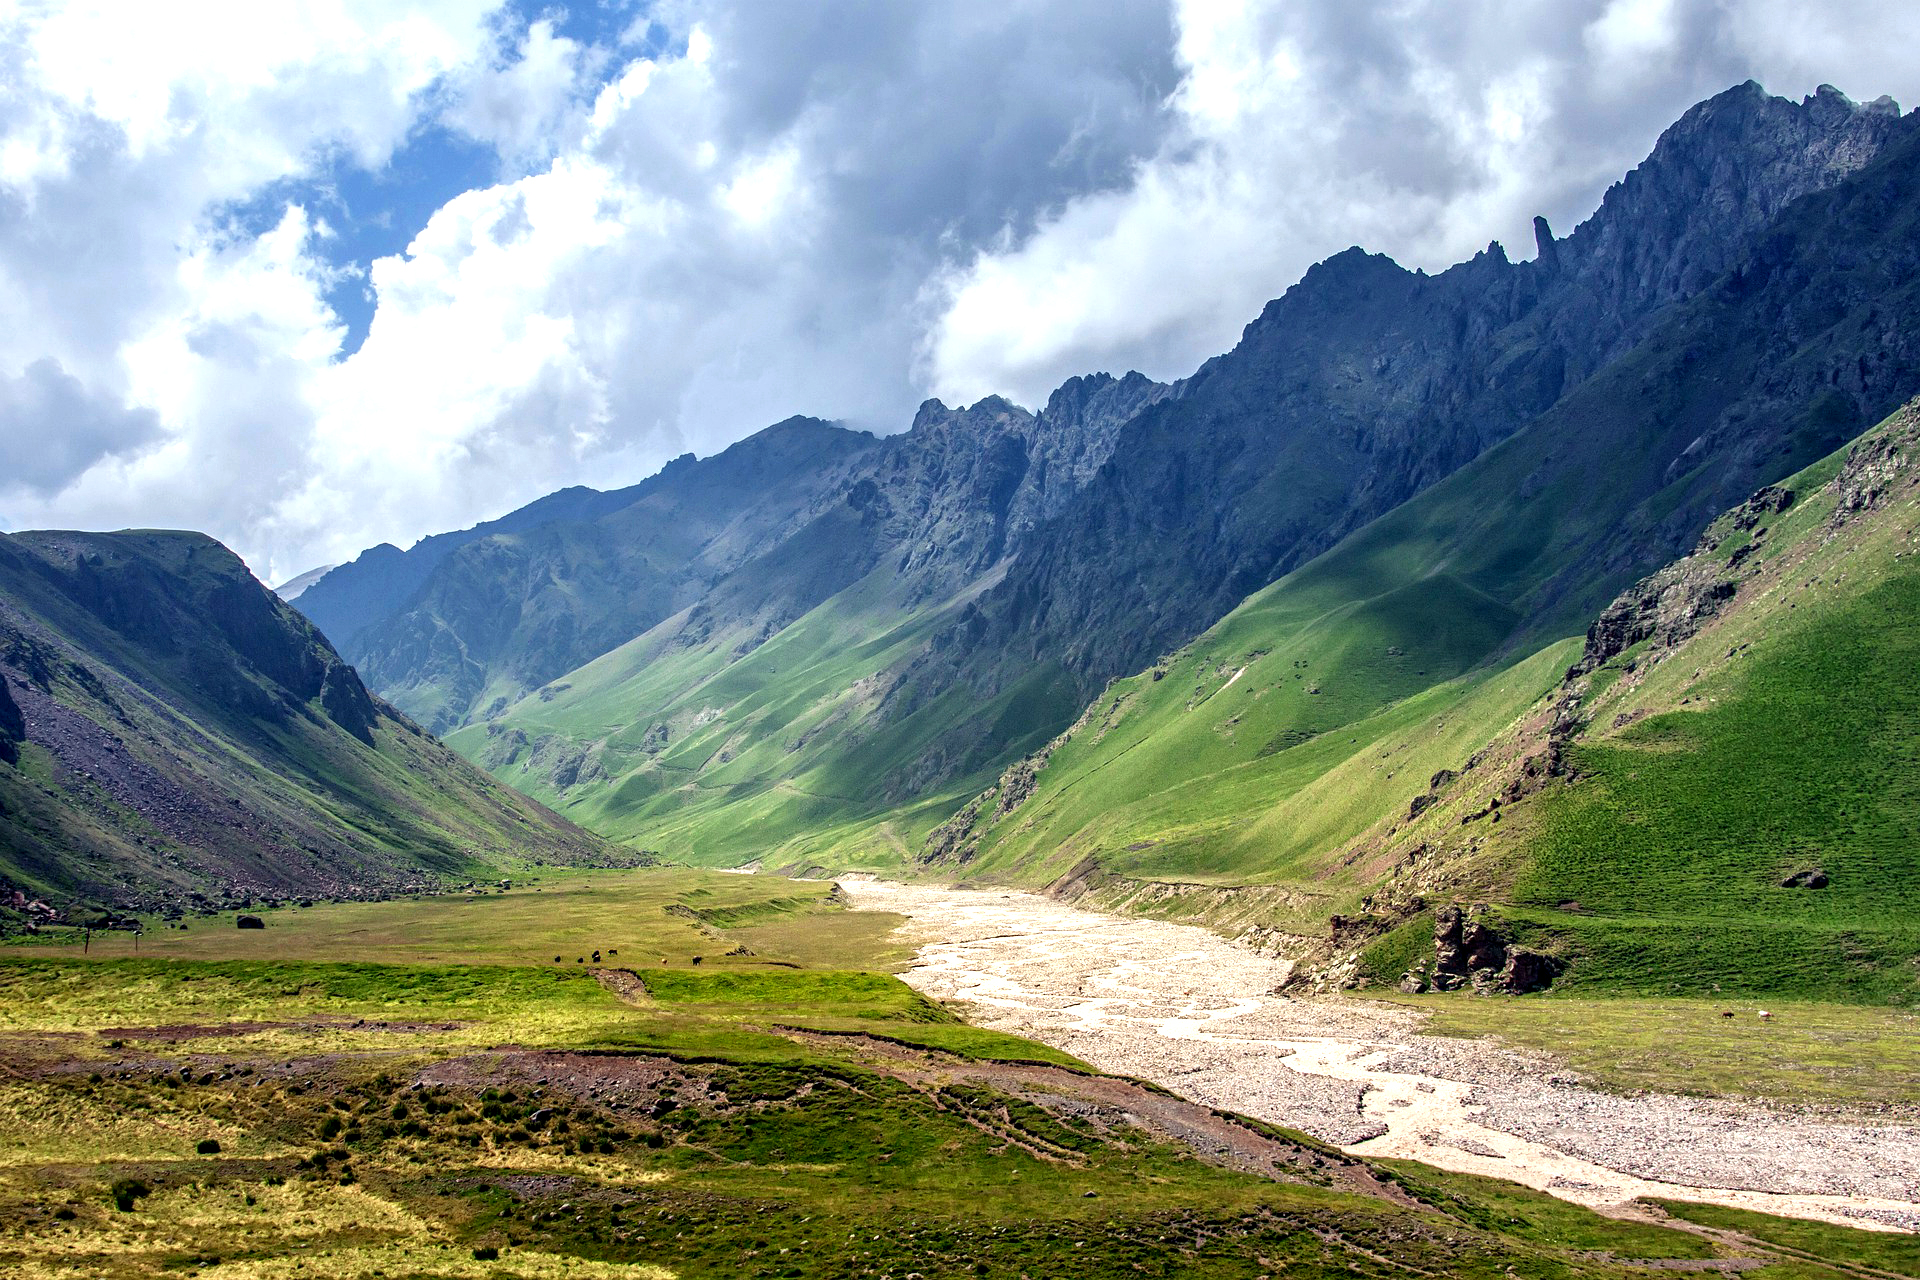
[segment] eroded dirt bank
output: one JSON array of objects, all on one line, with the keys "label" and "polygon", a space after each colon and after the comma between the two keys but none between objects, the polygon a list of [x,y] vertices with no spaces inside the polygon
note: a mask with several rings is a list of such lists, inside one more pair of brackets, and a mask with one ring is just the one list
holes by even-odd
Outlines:
[{"label": "eroded dirt bank", "polygon": [[1286,976],[1286,962],[1266,959],[1197,928],[1095,913],[1026,893],[962,890],[849,878],[840,882],[857,906],[901,912],[919,951],[906,981],[928,995],[970,1003],[974,1022],[1049,1043],[1107,1071],[1148,1079],[1198,1101],[1303,1130],[1360,1155],[1410,1158],[1452,1170],[1507,1178],[1610,1213],[1633,1215],[1638,1197],[1679,1198],[1854,1225],[1920,1229],[1920,1128],[1802,1116],[1778,1107],[1657,1095],[1619,1097],[1585,1088],[1546,1058],[1420,1033],[1423,1014],[1372,1001],[1292,999],[1271,994]]}]

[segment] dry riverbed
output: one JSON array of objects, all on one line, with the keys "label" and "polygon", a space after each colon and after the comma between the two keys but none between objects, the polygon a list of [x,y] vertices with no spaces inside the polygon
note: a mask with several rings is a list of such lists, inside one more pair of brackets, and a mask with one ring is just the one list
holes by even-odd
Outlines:
[{"label": "dry riverbed", "polygon": [[1587,1088],[1554,1061],[1477,1042],[1422,1035],[1423,1013],[1379,1002],[1275,996],[1288,967],[1197,928],[1091,912],[1027,893],[963,890],[850,878],[840,881],[856,906],[901,913],[918,954],[906,981],[929,996],[969,1004],[971,1021],[1051,1044],[1107,1071],[1151,1080],[1194,1100],[1302,1130],[1359,1155],[1408,1158],[1451,1170],[1506,1178],[1609,1213],[1637,1217],[1639,1197],[1683,1199],[1857,1226],[1920,1230],[1920,1131],[1908,1126],[1802,1115],[1783,1107],[1660,1095],[1616,1096]]}]

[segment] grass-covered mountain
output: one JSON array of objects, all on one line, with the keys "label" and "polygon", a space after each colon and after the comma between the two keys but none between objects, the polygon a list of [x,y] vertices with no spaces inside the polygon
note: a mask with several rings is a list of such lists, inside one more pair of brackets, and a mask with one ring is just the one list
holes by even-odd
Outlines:
[{"label": "grass-covered mountain", "polygon": [[[1386,811],[1403,809],[1552,685],[1572,655],[1563,647],[1617,591],[1686,550],[1720,510],[1825,455],[1920,389],[1916,317],[1920,128],[1885,100],[1861,108],[1831,90],[1794,104],[1745,84],[1691,110],[1569,238],[1539,226],[1536,259],[1513,263],[1499,247],[1433,277],[1354,250],[1321,264],[1250,326],[1238,347],[1171,388],[1133,378],[1074,380],[1037,416],[996,399],[959,411],[931,403],[904,435],[852,441],[780,473],[794,501],[750,504],[721,540],[658,553],[682,591],[568,649],[569,669],[527,660],[565,646],[492,645],[499,619],[610,617],[611,581],[561,567],[524,575],[525,546],[596,546],[613,513],[473,538],[432,568],[405,608],[344,645],[374,682],[451,729],[452,745],[512,783],[601,832],[701,861],[890,866],[1044,883],[1075,870],[1189,897],[1168,882],[1269,886],[1232,907],[1269,928],[1325,933],[1329,915],[1358,911],[1371,871],[1329,869]],[[777,431],[649,481],[663,495],[751,458]],[[435,663],[448,654],[488,675],[448,701]],[[640,560],[665,544],[631,524],[619,555]],[[421,651],[369,643],[378,633],[434,637]]]},{"label": "grass-covered mountain", "polygon": [[1298,953],[1321,980],[1433,981],[1439,909],[1477,904],[1490,938],[1538,953],[1578,985],[1651,994],[1766,993],[1909,1002],[1918,999],[1920,772],[1920,403],[1838,452],[1739,503],[1706,528],[1693,551],[1619,594],[1578,637],[1502,653],[1517,613],[1485,589],[1502,547],[1464,513],[1488,458],[1255,597],[1168,660],[1105,691],[1066,735],[1012,768],[932,837],[920,857],[941,874],[1039,883],[1110,906],[1212,922]]},{"label": "grass-covered mountain", "polygon": [[[750,608],[788,581],[816,582],[831,521],[851,525],[862,484],[781,553],[739,569],[684,620],[671,619],[451,739],[501,776],[605,831],[699,858],[791,860],[859,843],[866,858],[912,857],[926,832],[1008,761],[1037,749],[1074,719],[1101,685],[1185,641],[1266,581],[1477,458],[1490,462],[1458,509],[1505,534],[1506,617],[1476,618],[1480,639],[1373,692],[1376,706],[1465,670],[1520,642],[1571,633],[1621,585],[1679,552],[1715,513],[1756,485],[1825,453],[1915,390],[1916,361],[1903,344],[1897,307],[1915,272],[1901,236],[1912,127],[1888,105],[1859,108],[1830,93],[1792,105],[1745,85],[1690,112],[1585,226],[1524,264],[1492,252],[1434,278],[1353,252],[1316,269],[1251,328],[1240,346],[1177,386],[1142,398],[1084,481],[1055,488],[1051,514],[970,556],[948,556],[954,573],[915,580],[916,565],[951,543],[898,516],[918,508],[889,495],[899,554],[849,562],[867,574],[773,629]],[[904,493],[970,509],[946,462]],[[914,431],[882,443],[888,456],[907,459],[929,433],[926,413]],[[1029,441],[1072,419],[1052,405],[1027,428]],[[977,477],[992,433],[965,436]],[[1529,443],[1495,458],[1494,445],[1524,435]],[[965,416],[1010,414],[991,401]]]},{"label": "grass-covered mountain", "polygon": [[479,772],[374,696],[307,620],[260,585],[228,549],[200,534],[134,530],[115,534],[36,532],[0,536],[0,886],[31,899],[137,907],[252,895],[356,895],[485,869],[492,859],[605,860],[612,852],[602,842]]},{"label": "grass-covered mountain", "polygon": [[1407,921],[1357,959],[1374,981],[1432,980],[1432,914],[1436,904],[1489,902],[1488,928],[1566,964],[1570,983],[1650,994],[1745,991],[1920,1004],[1920,620],[1920,402],[1913,403],[1845,450],[1757,494],[1710,525],[1690,554],[1621,594],[1590,627],[1580,656],[1545,700],[1435,785],[1421,814],[1377,831],[1367,850],[1381,885],[1364,904],[1370,926]]}]

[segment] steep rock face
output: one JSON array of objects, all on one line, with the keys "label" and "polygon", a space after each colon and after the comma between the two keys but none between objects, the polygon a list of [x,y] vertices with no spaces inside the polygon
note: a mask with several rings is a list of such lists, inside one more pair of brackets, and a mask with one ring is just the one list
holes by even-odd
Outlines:
[{"label": "steep rock face", "polygon": [[[362,894],[473,866],[476,855],[530,854],[565,860],[606,855],[601,842],[487,779],[372,696],[312,624],[255,581],[234,554],[202,534],[140,531],[117,534],[34,532],[0,536],[0,805],[0,880],[44,894],[82,894],[122,905],[155,906],[267,891]],[[32,769],[15,769],[33,751]]]},{"label": "steep rock face", "polygon": [[1554,327],[1584,337],[1565,344],[1576,358],[1587,348],[1589,363],[1575,361],[1576,377],[1623,353],[1634,339],[1634,319],[1654,307],[1692,297],[1732,267],[1751,238],[1801,195],[1828,189],[1873,161],[1901,130],[1900,109],[1887,97],[1859,106],[1828,84],[1800,104],[1771,96],[1751,80],[1697,106],[1661,136],[1648,160],[1607,192],[1600,209],[1565,242],[1543,246],[1541,265],[1574,286],[1575,297],[1560,301]]},{"label": "steep rock face", "polygon": [[990,692],[1038,660],[1060,660],[1089,694],[1107,679],[1138,669],[1195,633],[1239,600],[1466,463],[1555,404],[1572,387],[1643,339],[1668,309],[1723,275],[1788,204],[1856,172],[1913,129],[1890,102],[1858,107],[1831,90],[1795,105],[1746,84],[1699,105],[1665,134],[1647,162],[1609,193],[1600,211],[1563,243],[1543,235],[1538,262],[1512,264],[1498,246],[1434,278],[1405,271],[1386,259],[1351,250],[1316,267],[1248,327],[1236,350],[1205,365],[1174,399],[1142,411],[1119,433],[1110,462],[1031,543],[1032,550],[958,627],[965,640],[937,647],[913,682],[937,690],[957,680]]},{"label": "steep rock face", "polygon": [[19,758],[19,745],[25,738],[25,726],[23,716],[4,679],[0,679],[0,762],[17,765]]}]

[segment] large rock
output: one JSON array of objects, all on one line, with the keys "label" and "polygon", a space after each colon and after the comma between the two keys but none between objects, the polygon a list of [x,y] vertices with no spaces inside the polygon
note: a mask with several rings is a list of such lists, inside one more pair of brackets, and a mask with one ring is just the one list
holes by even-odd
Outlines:
[{"label": "large rock", "polygon": [[1564,968],[1564,963],[1554,957],[1525,948],[1517,947],[1508,950],[1505,961],[1495,985],[1502,993],[1519,994],[1543,990],[1549,987]]},{"label": "large rock", "polygon": [[[1528,948],[1509,945],[1488,918],[1450,904],[1437,910],[1434,928],[1435,956],[1431,984],[1433,990],[1454,990],[1469,986],[1479,992],[1523,993],[1548,988],[1565,966],[1558,959]],[[1427,979],[1415,969],[1402,978],[1400,989],[1413,994],[1425,989]]]}]

